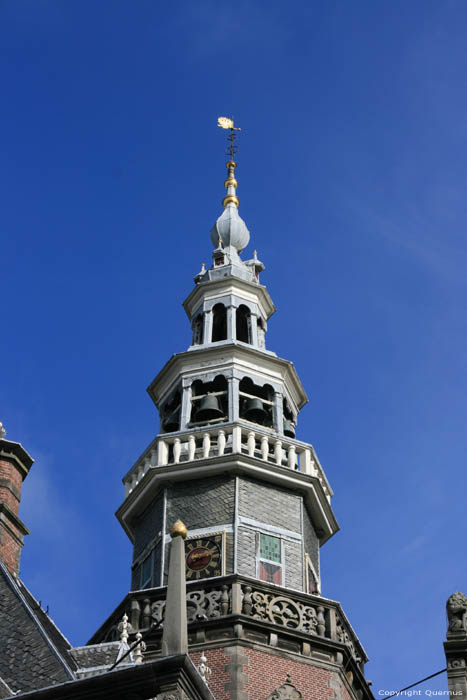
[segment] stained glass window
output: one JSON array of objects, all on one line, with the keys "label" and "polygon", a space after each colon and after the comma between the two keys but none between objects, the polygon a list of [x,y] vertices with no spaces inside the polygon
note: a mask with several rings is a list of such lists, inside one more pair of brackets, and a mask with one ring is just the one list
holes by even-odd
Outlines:
[{"label": "stained glass window", "polygon": [[264,581],[280,585],[282,584],[282,567],[277,565],[266,562],[260,561],[259,564],[259,578]]},{"label": "stained glass window", "polygon": [[281,562],[281,542],[280,538],[273,536],[267,535],[260,533],[260,558],[275,562]]}]

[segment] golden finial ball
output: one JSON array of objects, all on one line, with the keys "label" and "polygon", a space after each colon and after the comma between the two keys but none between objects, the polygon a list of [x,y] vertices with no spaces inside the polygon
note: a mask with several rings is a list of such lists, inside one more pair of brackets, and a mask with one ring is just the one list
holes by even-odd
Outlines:
[{"label": "golden finial ball", "polygon": [[172,538],[179,536],[181,536],[184,540],[186,537],[188,532],[187,528],[183,522],[179,519],[173,524],[170,534]]}]

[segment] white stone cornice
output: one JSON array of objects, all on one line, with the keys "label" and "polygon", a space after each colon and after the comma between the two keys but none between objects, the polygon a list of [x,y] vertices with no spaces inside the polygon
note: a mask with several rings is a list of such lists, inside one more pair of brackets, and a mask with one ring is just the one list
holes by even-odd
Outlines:
[{"label": "white stone cornice", "polygon": [[250,345],[238,342],[213,344],[173,355],[151,383],[147,389],[150,396],[158,408],[180,380],[186,382],[187,377],[197,378],[205,372],[211,372],[215,374],[224,374],[230,370],[235,369],[248,375],[252,374],[267,383],[274,385],[285,384],[293,404],[298,411],[309,401],[292,362],[263,352]]}]

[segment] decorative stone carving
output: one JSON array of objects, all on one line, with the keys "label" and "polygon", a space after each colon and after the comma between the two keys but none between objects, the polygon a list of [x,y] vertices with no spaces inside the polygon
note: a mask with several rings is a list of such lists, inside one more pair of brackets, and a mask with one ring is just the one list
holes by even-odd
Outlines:
[{"label": "decorative stone carving", "polygon": [[[287,597],[258,591],[254,591],[251,595],[252,601],[252,609],[251,614],[254,619],[266,620],[311,634],[318,635],[318,617],[315,608],[302,604]],[[245,598],[244,600],[244,611],[245,609]]]},{"label": "decorative stone carving", "polygon": [[340,620],[337,623],[336,630],[337,638],[339,642],[346,644],[349,648],[354,659],[359,663],[361,660],[359,656],[357,655],[356,651],[355,646],[346,629],[345,630]]},{"label": "decorative stone carving", "polygon": [[292,683],[290,674],[286,674],[286,681],[280,686],[275,689],[271,694],[267,696],[266,700],[302,700],[302,695]]},{"label": "decorative stone carving", "polygon": [[467,607],[467,601],[465,595],[459,592],[457,592],[451,595],[446,604],[447,615],[449,624],[448,629],[448,634],[451,633],[467,632],[467,623],[466,619]]},{"label": "decorative stone carving", "polygon": [[[187,593],[187,606],[188,622],[193,622],[198,620],[202,620],[220,617],[224,614],[221,605],[225,607],[225,591],[219,590],[213,590],[209,591],[201,590]],[[224,600],[221,604],[221,600],[224,595]]]},{"label": "decorative stone carving", "polygon": [[[230,608],[230,593],[228,585],[223,585],[221,589],[205,590],[206,589],[191,591],[187,593],[187,615],[188,623],[221,617],[229,614]],[[151,609],[151,617],[153,622],[160,624],[164,620],[165,604],[165,600],[152,602]]]},{"label": "decorative stone carving", "polygon": [[463,658],[453,658],[455,659],[450,659],[447,664],[448,668],[457,669],[466,667],[466,660]]},{"label": "decorative stone carving", "polygon": [[6,433],[6,431],[2,423],[0,421],[0,439],[3,439],[5,437]]}]

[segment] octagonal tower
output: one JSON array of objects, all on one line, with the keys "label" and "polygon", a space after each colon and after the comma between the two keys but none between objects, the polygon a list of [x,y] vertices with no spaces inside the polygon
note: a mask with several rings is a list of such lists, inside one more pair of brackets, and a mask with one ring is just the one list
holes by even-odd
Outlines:
[{"label": "octagonal tower", "polygon": [[192,344],[184,352],[173,355],[147,388],[160,416],[160,431],[124,477],[125,499],[116,514],[134,546],[130,593],[89,642],[94,643],[116,639],[118,623],[125,611],[130,616],[133,632],[144,631],[147,637],[147,659],[160,654],[161,628],[151,630],[151,625],[163,623],[171,528],[178,518],[189,528],[185,545],[190,652],[196,663],[203,652],[213,672],[211,687],[216,697],[255,700],[276,693],[275,697],[307,696],[315,698],[372,697],[362,672],[367,657],[339,604],[322,596],[318,549],[339,529],[331,506],[332,490],[312,445],[295,439],[296,424],[307,397],[293,365],[266,347],[267,322],[276,309],[259,276],[265,267],[256,257],[243,261],[240,255],[251,235],[238,212],[236,165],[232,154],[227,166],[225,208],[210,232],[213,244],[212,265],[195,275],[195,286],[183,304],[192,329]]}]

